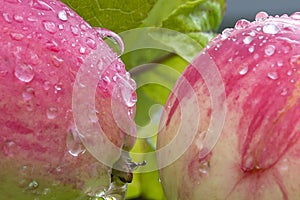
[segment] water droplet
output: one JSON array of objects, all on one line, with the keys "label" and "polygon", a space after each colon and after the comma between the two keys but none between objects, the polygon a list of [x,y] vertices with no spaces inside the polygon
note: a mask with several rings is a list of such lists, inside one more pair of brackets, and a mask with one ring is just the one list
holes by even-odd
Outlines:
[{"label": "water droplet", "polygon": [[242,29],[247,28],[250,24],[250,22],[249,21],[244,19],[241,19],[237,21],[235,25],[235,29]]},{"label": "water droplet", "polygon": [[291,57],[290,62],[292,68],[295,68],[300,66],[300,55],[295,55]]},{"label": "water droplet", "polygon": [[34,96],[34,89],[30,87],[26,88],[24,92],[22,94],[23,99],[26,100],[31,100]]},{"label": "water droplet", "polygon": [[268,78],[269,78],[273,80],[279,79],[278,78],[278,73],[276,72],[270,72],[267,74]]},{"label": "water droplet", "polygon": [[266,56],[270,56],[274,54],[275,50],[275,46],[273,45],[267,45],[265,49],[265,54]]},{"label": "water droplet", "polygon": [[50,89],[51,85],[52,84],[48,81],[44,81],[43,86],[44,90],[46,90],[46,91]]},{"label": "water droplet", "polygon": [[55,85],[54,84],[54,89],[55,89],[54,93],[56,94],[60,92],[62,89],[62,85],[63,84],[59,83]]},{"label": "water droplet", "polygon": [[80,24],[80,26],[79,26],[82,31],[85,31],[89,28],[84,24]]},{"label": "water droplet", "polygon": [[30,22],[37,22],[38,20],[39,19],[35,16],[31,16],[27,17],[27,20]]},{"label": "water droplet", "polygon": [[87,38],[86,40],[86,44],[92,49],[96,49],[96,44],[95,40],[94,40],[91,38]]},{"label": "water droplet", "polygon": [[251,53],[253,53],[255,48],[253,47],[255,46],[252,46],[248,48],[248,51]]},{"label": "water droplet", "polygon": [[5,140],[7,141],[4,141],[3,149],[3,153],[7,156],[12,157],[10,156],[14,156],[14,151],[13,151],[16,147],[16,143],[10,140]]},{"label": "water droplet", "polygon": [[120,87],[121,96],[124,102],[128,107],[132,107],[136,104],[137,100],[137,98],[135,94],[136,84],[134,80],[130,78],[130,74],[127,72],[124,77],[119,76],[120,78],[120,83],[119,81]]},{"label": "water droplet", "polygon": [[28,189],[31,190],[37,189],[39,185],[37,181],[33,180],[28,184]]},{"label": "water droplet", "polygon": [[201,162],[199,167],[199,171],[202,175],[206,175],[207,177],[208,173],[210,167],[209,164],[210,166],[209,162],[205,161],[203,162]]},{"label": "water droplet", "polygon": [[288,70],[287,75],[290,76],[292,75],[292,70]]},{"label": "water droplet", "polygon": [[64,26],[61,24],[59,24],[58,27],[61,31],[62,30],[64,29]]},{"label": "water droplet", "polygon": [[52,57],[52,63],[53,63],[55,67],[58,67],[62,65],[60,64],[62,64],[64,60],[63,59],[58,57],[55,55]]},{"label": "water droplet", "polygon": [[255,17],[255,20],[258,21],[262,21],[268,18],[269,17],[268,13],[261,11],[263,12],[258,12]]},{"label": "water droplet", "polygon": [[86,50],[84,47],[80,47],[79,52],[82,54],[84,54]]},{"label": "water droplet", "polygon": [[68,19],[67,14],[65,10],[60,10],[62,11],[58,11],[58,18],[63,21],[67,21]]},{"label": "water droplet", "polygon": [[280,30],[277,25],[273,24],[267,24],[263,26],[263,32],[269,34],[277,34],[279,31]]},{"label": "water droplet", "polygon": [[23,16],[19,15],[14,15],[13,18],[15,21],[20,23],[23,22]]},{"label": "water droplet", "polygon": [[29,82],[33,79],[35,74],[33,69],[31,65],[23,64],[19,64],[21,65],[17,65],[15,68],[14,74],[16,78],[17,78],[21,81],[24,82]]},{"label": "water droplet", "polygon": [[5,21],[9,23],[13,22],[12,21],[10,18],[9,14],[7,13],[2,13],[2,15]]},{"label": "water droplet", "polygon": [[244,75],[248,73],[248,65],[243,65],[240,71],[239,72],[240,75]]},{"label": "water droplet", "polygon": [[289,16],[293,19],[300,20],[300,12],[296,12],[291,15]]},{"label": "water droplet", "polygon": [[282,96],[285,96],[288,92],[289,91],[285,88],[284,87],[281,93]]},{"label": "water droplet", "polygon": [[47,118],[50,119],[55,119],[57,117],[58,113],[58,109],[55,107],[49,107],[46,112]]},{"label": "water droplet", "polygon": [[59,52],[59,46],[57,42],[53,40],[50,41],[49,40],[46,44],[46,47],[52,51],[55,52]]},{"label": "water droplet", "polygon": [[283,66],[283,62],[279,60],[278,62],[277,60],[277,65],[278,67],[282,67]]},{"label": "water droplet", "polygon": [[224,40],[228,38],[232,33],[234,29],[231,28],[227,28],[222,31],[221,39]]},{"label": "water droplet", "polygon": [[55,33],[57,31],[55,23],[50,21],[44,21],[43,23],[44,27],[47,31],[51,33]]},{"label": "water droplet", "polygon": [[75,129],[73,128],[67,132],[67,138],[66,143],[68,151],[71,155],[76,157],[80,155],[81,154],[83,154],[86,150],[83,145],[79,136],[79,132]]},{"label": "water droplet", "polygon": [[76,26],[72,26],[71,24],[70,29],[71,27],[71,31],[75,36],[79,34],[79,30]]},{"label": "water droplet", "polygon": [[250,44],[252,42],[253,38],[253,37],[250,36],[246,36],[243,40],[244,44]]},{"label": "water droplet", "polygon": [[42,10],[49,11],[54,9],[50,6],[50,5],[45,2],[41,0],[35,0],[32,5],[32,7],[37,9]]},{"label": "water droplet", "polygon": [[13,40],[19,41],[23,39],[24,37],[24,35],[20,33],[16,33],[12,32],[11,31],[10,36]]},{"label": "water droplet", "polygon": [[117,55],[120,56],[124,53],[124,45],[123,41],[119,35],[107,29],[103,28],[95,28],[95,29],[98,33],[100,38],[102,38],[116,53],[117,51]]}]

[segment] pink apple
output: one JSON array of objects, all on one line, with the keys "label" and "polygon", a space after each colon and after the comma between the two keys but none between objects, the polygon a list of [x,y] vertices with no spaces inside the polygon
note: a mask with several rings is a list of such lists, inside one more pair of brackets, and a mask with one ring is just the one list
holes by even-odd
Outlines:
[{"label": "pink apple", "polygon": [[[134,82],[126,71],[124,65],[117,55],[101,38],[101,29],[93,28],[67,6],[56,0],[0,0],[0,26],[0,126],[0,175],[1,179],[0,188],[0,199],[75,199],[86,195],[95,196],[100,196],[110,189],[112,179],[120,179],[120,194],[124,195],[124,184],[131,181],[130,159],[122,154],[122,148],[126,151],[130,150],[134,143],[135,125],[133,121],[135,106],[135,93]],[[100,124],[107,138],[119,151],[112,153],[108,148],[105,152],[112,157],[109,164],[100,162],[99,158],[103,155],[96,155],[89,152],[83,144],[78,131],[73,116],[72,103],[73,88],[77,73],[80,67],[97,67],[100,62],[102,69],[99,68],[99,82],[95,90],[95,107],[91,107],[96,113],[97,118],[91,119]],[[113,114],[112,105],[118,107],[118,117],[127,121],[126,127],[120,127]],[[116,169],[113,175],[112,165],[117,161],[118,168],[128,169],[123,173]],[[88,57],[92,54],[95,58],[96,63],[91,63]],[[101,146],[101,141],[93,141],[96,145]],[[133,87],[129,91],[124,85]],[[122,92],[127,91],[126,99]]]},{"label": "pink apple", "polygon": [[[160,168],[160,176],[167,199],[194,200],[232,199],[237,200],[292,200],[300,198],[300,67],[300,13],[295,13],[290,16],[285,15],[272,17],[263,12],[257,14],[256,20],[251,23],[245,20],[239,20],[233,29],[226,29],[212,41],[204,51],[200,53],[184,72],[176,84],[166,106],[161,125],[161,129],[158,138],[158,163],[164,163],[173,156],[173,152],[178,150],[169,146],[177,137],[181,136],[181,143],[191,140],[182,155],[175,161]],[[215,66],[219,70],[208,80],[202,75],[208,71],[213,71]],[[216,120],[224,114],[221,108],[223,103],[226,107],[226,115],[224,115],[224,123]],[[220,76],[223,83],[211,89],[209,84],[217,81]],[[215,89],[224,87],[224,95]],[[219,125],[223,125],[219,136],[217,129]],[[210,146],[215,143],[207,139],[215,138],[216,146]],[[213,104],[215,98],[221,105]],[[169,151],[161,151],[164,147]],[[178,148],[182,147],[179,142]]]}]

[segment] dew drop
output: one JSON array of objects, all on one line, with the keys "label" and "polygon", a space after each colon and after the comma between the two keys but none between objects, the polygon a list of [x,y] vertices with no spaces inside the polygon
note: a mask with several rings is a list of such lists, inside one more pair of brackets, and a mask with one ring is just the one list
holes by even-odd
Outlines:
[{"label": "dew drop", "polygon": [[47,118],[53,120],[51,119],[55,119],[57,117],[58,113],[58,109],[55,107],[49,107],[46,112]]},{"label": "dew drop", "polygon": [[95,40],[94,40],[91,38],[87,38],[86,40],[86,44],[92,49],[96,49],[96,44]]},{"label": "dew drop", "polygon": [[23,16],[18,15],[14,15],[13,18],[15,21],[20,23],[23,22]]},{"label": "dew drop", "polygon": [[54,93],[56,94],[60,92],[62,89],[62,84],[60,83],[55,85],[54,84],[54,89],[55,89]]},{"label": "dew drop", "polygon": [[277,25],[273,24],[267,24],[263,26],[263,32],[267,34],[277,34],[279,31],[279,29]]},{"label": "dew drop", "polygon": [[116,53],[117,51],[118,56],[121,56],[124,52],[124,45],[123,41],[119,35],[107,29],[103,28],[95,28],[95,29],[99,35],[99,37],[103,39]]},{"label": "dew drop", "polygon": [[130,75],[128,71],[125,75],[125,77],[120,77],[120,88],[121,96],[126,106],[127,105],[129,107],[133,107],[136,103],[137,102],[137,98],[135,94],[136,84],[134,80],[130,78]]},{"label": "dew drop", "polygon": [[283,62],[279,60],[278,62],[277,60],[277,65],[278,67],[282,67],[283,66]]},{"label": "dew drop", "polygon": [[43,23],[45,30],[46,30],[51,33],[55,33],[57,31],[56,26],[54,22],[46,21],[43,22]]},{"label": "dew drop", "polygon": [[23,99],[26,100],[31,100],[34,96],[34,89],[30,87],[26,88],[24,92],[22,94]]},{"label": "dew drop", "polygon": [[83,154],[86,150],[83,145],[79,136],[79,132],[75,129],[74,128],[70,130],[69,130],[67,134],[67,138],[66,143],[68,151],[71,155],[76,157],[80,155],[81,154]]},{"label": "dew drop", "polygon": [[241,19],[237,21],[235,25],[235,29],[242,29],[247,28],[250,24],[250,22],[249,21],[244,19]]},{"label": "dew drop", "polygon": [[255,17],[255,20],[258,21],[262,21],[268,18],[269,17],[268,13],[267,13],[263,11],[262,12],[258,12]]},{"label": "dew drop", "polygon": [[67,14],[65,10],[60,10],[62,11],[58,11],[58,18],[63,21],[67,21],[68,19]]},{"label": "dew drop", "polygon": [[267,45],[265,49],[265,54],[266,56],[270,56],[274,54],[275,50],[275,46],[273,45]]},{"label": "dew drop", "polygon": [[43,89],[46,91],[50,89],[51,87],[51,83],[48,81],[44,81],[43,84]]},{"label": "dew drop", "polygon": [[288,92],[286,88],[283,88],[283,89],[280,95],[284,96],[287,95]]},{"label": "dew drop", "polygon": [[72,34],[76,36],[77,35],[79,34],[79,29],[75,26],[70,25],[72,26],[70,26]]},{"label": "dew drop", "polygon": [[251,53],[255,52],[254,51],[254,46],[252,46],[248,48],[248,51]]},{"label": "dew drop", "polygon": [[250,36],[246,36],[243,40],[244,44],[250,44],[252,42],[253,38],[253,37]]},{"label": "dew drop", "polygon": [[32,6],[32,7],[37,9],[42,10],[49,11],[54,9],[50,6],[50,5],[45,2],[41,0],[35,0]]},{"label": "dew drop", "polygon": [[26,83],[31,81],[34,77],[35,74],[33,69],[31,65],[23,64],[19,64],[21,65],[17,65],[15,68],[14,74],[16,78],[17,78],[21,81]]},{"label": "dew drop", "polygon": [[239,72],[240,75],[244,75],[248,73],[248,65],[243,65],[240,71]]},{"label": "dew drop", "polygon": [[28,189],[31,190],[37,189],[39,185],[37,181],[33,180],[28,184]]},{"label": "dew drop", "polygon": [[80,47],[79,52],[82,54],[84,54],[86,50],[84,47]]},{"label": "dew drop", "polygon": [[80,26],[79,26],[82,31],[85,31],[89,28],[84,24],[80,24]]},{"label": "dew drop", "polygon": [[10,18],[8,13],[2,13],[2,15],[5,21],[9,23],[13,22],[12,21]]},{"label": "dew drop", "polygon": [[52,57],[52,63],[53,63],[55,67],[58,67],[62,65],[60,64],[62,64],[64,60],[63,59],[58,57],[55,55]]},{"label": "dew drop", "polygon": [[231,35],[234,29],[230,28],[227,28],[222,31],[221,39],[225,40],[226,39]]},{"label": "dew drop", "polygon": [[5,140],[3,144],[4,144],[2,148],[3,148],[3,153],[7,156],[14,156],[14,151],[13,151],[16,147],[16,143],[10,140]]},{"label": "dew drop", "polygon": [[290,62],[292,68],[295,68],[300,66],[300,55],[295,55],[291,57]]},{"label": "dew drop", "polygon": [[288,70],[287,75],[290,76],[292,75],[292,70]]},{"label": "dew drop", "polygon": [[279,79],[278,78],[278,73],[276,72],[270,72],[267,74],[268,78],[269,78],[273,80]]},{"label": "dew drop", "polygon": [[206,175],[207,177],[209,169],[210,168],[209,166],[209,162],[205,161],[201,163],[200,162],[199,171],[202,175]]},{"label": "dew drop", "polygon": [[300,20],[300,12],[296,12],[291,15],[289,16],[293,19]]},{"label": "dew drop", "polygon": [[49,40],[46,44],[46,47],[52,51],[55,52],[59,52],[59,47],[57,42],[53,40],[50,41]]},{"label": "dew drop", "polygon": [[12,32],[11,31],[10,36],[13,40],[20,41],[24,38],[24,35],[20,33],[16,33]]}]

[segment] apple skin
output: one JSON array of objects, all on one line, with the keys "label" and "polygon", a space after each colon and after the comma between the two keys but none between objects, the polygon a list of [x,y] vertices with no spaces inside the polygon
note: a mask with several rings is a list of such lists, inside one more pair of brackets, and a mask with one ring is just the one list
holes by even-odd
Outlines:
[{"label": "apple skin", "polygon": [[[135,124],[133,120],[135,109],[134,102],[129,107],[119,93],[114,90],[115,86],[120,87],[119,82],[125,80],[134,85],[122,62],[117,55],[104,41],[99,34],[100,29],[92,27],[73,11],[60,1],[54,0],[0,0],[0,23],[1,27],[0,34],[0,137],[0,197],[4,199],[74,199],[88,195],[94,196],[107,189],[111,186],[112,166],[120,158],[127,162],[129,158],[121,157],[122,149],[129,152],[135,141]],[[72,111],[72,92],[77,73],[81,66],[95,65],[98,63],[86,63],[87,58],[91,53],[98,54],[96,62],[103,62],[103,70],[99,76],[99,82],[96,86],[95,102],[95,110],[98,118],[94,121],[100,124],[106,136],[115,146],[119,150],[111,158],[111,165],[105,165],[86,149],[78,135]],[[128,122],[127,127],[119,127],[113,114],[112,106],[118,106],[119,116]],[[127,171],[113,178],[126,176]],[[135,91],[132,91],[132,98],[135,98]]]},{"label": "apple skin", "polygon": [[[188,126],[179,126],[189,120],[191,125],[193,118],[197,120],[196,134],[191,143],[179,158],[168,166],[163,166],[159,171],[161,180],[167,199],[210,200],[214,199],[265,200],[292,200],[300,197],[300,101],[300,13],[295,13],[290,16],[285,15],[272,17],[263,12],[256,14],[256,20],[251,23],[245,20],[239,20],[233,29],[226,29],[214,39],[207,46],[186,69],[181,77],[177,82],[168,100],[162,117],[157,145],[157,159],[160,164],[172,157],[172,152],[177,150],[159,151],[163,148],[167,148],[169,143],[181,133],[187,138],[193,137],[192,128]],[[219,99],[226,103],[226,112],[223,128],[215,146],[209,152],[205,148],[205,139],[212,115],[211,93],[204,80],[198,67],[208,57],[218,70],[223,82],[226,99]],[[193,109],[188,110],[189,115],[183,118],[182,112],[196,104],[201,112],[199,119]],[[185,92],[188,84],[192,87],[197,98],[197,102],[192,101],[190,93]]]}]

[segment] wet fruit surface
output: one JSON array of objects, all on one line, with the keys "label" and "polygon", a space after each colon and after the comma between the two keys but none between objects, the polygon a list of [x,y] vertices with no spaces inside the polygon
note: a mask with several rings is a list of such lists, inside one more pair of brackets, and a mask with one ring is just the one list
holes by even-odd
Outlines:
[{"label": "wet fruit surface", "polygon": [[[186,120],[181,115],[181,110],[185,109],[189,104],[196,103],[201,111],[196,136],[186,152],[174,163],[160,171],[162,182],[168,198],[174,199],[296,199],[300,196],[299,191],[300,181],[299,177],[300,127],[299,73],[300,61],[299,13],[295,13],[290,16],[285,15],[272,17],[262,11],[256,15],[256,20],[251,23],[245,20],[239,20],[233,29],[226,29],[210,43],[205,51],[201,53],[186,70],[174,89],[178,95],[171,95],[168,101],[158,141],[158,148],[167,146],[170,140],[176,137],[177,132],[184,132],[188,138],[192,133],[185,131],[190,129],[183,127],[179,129],[181,123]],[[213,110],[211,92],[202,77],[200,67],[205,60],[210,60],[210,64],[206,65],[207,68],[217,67],[223,82],[227,112],[220,138],[216,137],[217,143],[210,152],[205,151],[205,140],[212,117]],[[198,102],[193,102],[182,92],[186,83],[183,79],[187,80],[194,89]],[[168,153],[158,155],[158,162],[168,158]],[[197,115],[190,110],[191,115]],[[210,131],[210,134],[218,134]],[[212,81],[216,77],[211,77]]]},{"label": "wet fruit surface", "polygon": [[[120,150],[111,159],[112,164],[119,159],[122,149],[129,150],[134,143],[135,125],[133,121],[136,99],[134,82],[126,71],[123,63],[101,38],[101,33],[109,34],[108,30],[92,28],[70,9],[59,1],[43,0],[1,0],[0,17],[1,28],[0,33],[0,128],[0,155],[1,159],[0,172],[2,179],[0,186],[0,194],[5,199],[28,198],[32,199],[32,194],[46,199],[73,199],[88,195],[100,195],[109,188],[111,179],[111,167],[103,164],[90,154],[82,143],[77,129],[73,119],[72,106],[72,93],[77,71],[82,65],[94,67],[98,67],[99,82],[96,89],[95,106],[90,108],[97,114],[89,119],[100,124],[107,138]],[[119,107],[120,116],[130,120],[126,128],[119,127],[114,118],[112,111],[112,101]],[[98,54],[97,63],[87,63],[86,58],[91,52]],[[71,196],[64,196],[64,190],[69,191]]]}]

